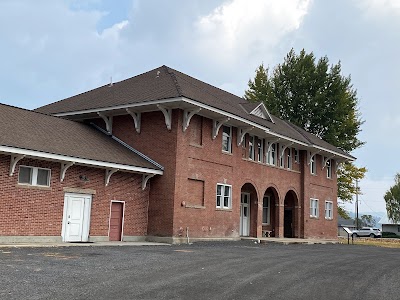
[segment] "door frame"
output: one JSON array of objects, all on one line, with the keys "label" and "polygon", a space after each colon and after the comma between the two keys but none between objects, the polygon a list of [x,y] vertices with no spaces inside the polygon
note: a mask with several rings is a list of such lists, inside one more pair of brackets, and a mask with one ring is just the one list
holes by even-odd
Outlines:
[{"label": "door frame", "polygon": [[112,203],[122,203],[123,208],[122,211],[122,220],[121,237],[121,241],[123,241],[124,233],[124,226],[125,208],[125,201],[117,200],[111,200],[110,203],[109,216],[108,233],[108,238],[110,237],[111,213]]},{"label": "door frame", "polygon": [[[65,193],[64,194],[64,204],[63,211],[62,228],[61,233],[62,241],[64,242],[68,242],[70,241],[66,241],[66,227],[67,223],[68,197],[71,196],[80,197],[84,198],[84,209],[82,235],[82,242],[89,242],[90,222],[91,218],[92,194],[73,193],[67,192]],[[87,202],[86,204],[86,199],[88,200]]]},{"label": "door frame", "polygon": [[[240,224],[239,233],[241,233],[240,236],[250,236],[250,215],[251,197],[251,193],[247,192],[241,192],[240,207]],[[246,204],[248,209],[247,210],[248,214],[247,219],[247,235],[244,235],[243,232],[243,219],[242,204],[244,204],[242,201],[242,197],[243,195],[247,195],[248,197],[248,203]]]}]

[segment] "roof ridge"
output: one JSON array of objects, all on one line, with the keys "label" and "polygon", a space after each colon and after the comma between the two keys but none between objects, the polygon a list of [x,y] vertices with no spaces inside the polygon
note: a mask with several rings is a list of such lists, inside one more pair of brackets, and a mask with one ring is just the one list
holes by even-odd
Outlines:
[{"label": "roof ridge", "polygon": [[182,97],[183,95],[182,90],[176,78],[175,72],[174,72],[175,70],[165,65],[163,65],[162,68],[164,68],[166,71],[171,77],[177,91],[179,96]]}]

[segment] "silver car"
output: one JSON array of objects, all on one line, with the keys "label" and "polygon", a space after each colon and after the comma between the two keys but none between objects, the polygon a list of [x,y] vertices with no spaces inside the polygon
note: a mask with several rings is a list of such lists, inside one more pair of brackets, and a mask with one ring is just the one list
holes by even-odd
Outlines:
[{"label": "silver car", "polygon": [[373,238],[378,237],[382,237],[382,234],[379,228],[364,227],[359,230],[354,230],[353,233],[353,237],[369,237]]}]

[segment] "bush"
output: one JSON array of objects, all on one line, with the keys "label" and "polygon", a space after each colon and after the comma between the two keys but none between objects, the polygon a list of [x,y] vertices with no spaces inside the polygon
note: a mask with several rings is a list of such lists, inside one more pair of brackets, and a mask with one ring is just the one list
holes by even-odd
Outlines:
[{"label": "bush", "polygon": [[399,237],[396,233],[390,232],[382,232],[382,238],[400,238],[400,235]]}]

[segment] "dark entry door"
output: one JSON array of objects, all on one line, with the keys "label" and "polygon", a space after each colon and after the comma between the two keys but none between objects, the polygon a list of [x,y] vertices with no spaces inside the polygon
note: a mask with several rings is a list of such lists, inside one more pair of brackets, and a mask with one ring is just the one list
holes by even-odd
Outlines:
[{"label": "dark entry door", "polygon": [[293,221],[293,216],[292,209],[285,209],[284,212],[284,237],[291,238],[293,237],[293,231],[292,227]]},{"label": "dark entry door", "polygon": [[123,203],[119,202],[112,202],[111,207],[110,221],[109,236],[110,241],[121,241],[122,231],[123,208]]}]

